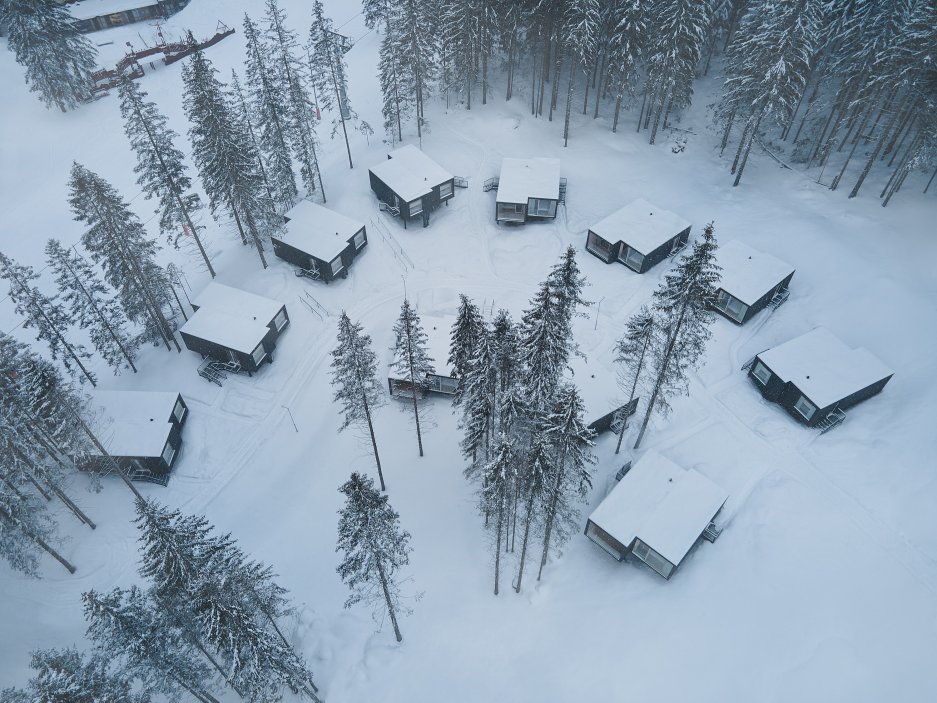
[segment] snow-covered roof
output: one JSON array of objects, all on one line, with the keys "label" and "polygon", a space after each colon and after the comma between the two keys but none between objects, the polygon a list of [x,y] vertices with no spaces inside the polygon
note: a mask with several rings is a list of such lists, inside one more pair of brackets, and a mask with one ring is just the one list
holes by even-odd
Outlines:
[{"label": "snow-covered roof", "polygon": [[622,241],[639,252],[646,255],[655,250],[689,227],[690,223],[672,212],[658,208],[643,198],[639,198],[608,216],[590,228],[595,234],[612,243]]},{"label": "snow-covered roof", "polygon": [[250,355],[261,342],[270,330],[266,321],[206,305],[195,312],[180,330],[186,334]]},{"label": "snow-covered roof", "polygon": [[[451,331],[456,320],[456,316],[448,315],[439,316],[419,314],[422,327],[427,336],[427,352],[432,361],[437,376],[450,376],[453,372],[447,361],[450,353]],[[390,350],[387,358],[389,367],[393,362],[393,352],[394,340],[391,339]]]},{"label": "snow-covered roof", "polygon": [[172,427],[170,420],[179,393],[173,392],[140,391],[95,391],[92,397],[92,403],[105,427],[100,433],[103,444],[111,455],[121,457],[157,457],[162,453]]},{"label": "snow-covered roof", "polygon": [[560,160],[553,158],[533,158],[529,159],[503,158],[496,198],[496,202],[507,203],[527,203],[529,198],[537,198],[558,200],[560,184]]},{"label": "snow-covered roof", "polygon": [[389,153],[389,158],[369,170],[395,192],[399,197],[408,202],[427,195],[433,188],[453,178],[451,174],[413,145],[406,145]]},{"label": "snow-covered roof", "polygon": [[157,0],[83,0],[77,3],[70,3],[65,7],[76,20],[84,20],[130,10],[158,5]]},{"label": "snow-covered roof", "polygon": [[331,261],[344,251],[352,237],[363,228],[364,224],[307,200],[303,200],[287,212],[285,216],[289,219],[285,226],[285,233],[277,238],[302,251],[325,261]]},{"label": "snow-covered roof", "polygon": [[694,469],[685,470],[651,449],[641,457],[595,510],[589,519],[624,545],[629,547],[636,536],[673,564],[678,565],[728,498],[726,491]]},{"label": "snow-covered roof", "polygon": [[893,374],[893,372],[865,348],[850,348],[823,326],[817,328],[762,353],[757,357],[785,382],[791,382],[812,402],[821,410]]},{"label": "snow-covered roof", "polygon": [[568,362],[572,373],[568,375],[568,380],[574,384],[579,392],[585,407],[585,420],[588,425],[627,403],[628,396],[619,386],[613,373],[611,377],[602,363],[605,359],[615,358],[611,349],[608,354],[599,354],[593,359],[591,351],[588,361],[574,355]]},{"label": "snow-covered roof", "polygon": [[201,292],[193,302],[199,309],[210,308],[261,322],[265,325],[272,321],[285,303],[216,282],[212,282]]},{"label": "snow-covered roof", "polygon": [[719,246],[717,253],[717,262],[722,268],[719,287],[731,295],[747,305],[751,305],[771,290],[794,271],[793,266],[769,254],[757,250],[738,240],[733,240]]}]

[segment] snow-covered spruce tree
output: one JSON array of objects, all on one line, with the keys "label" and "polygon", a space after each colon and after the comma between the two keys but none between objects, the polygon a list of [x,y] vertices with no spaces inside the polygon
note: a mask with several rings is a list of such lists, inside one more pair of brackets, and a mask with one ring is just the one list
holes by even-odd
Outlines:
[{"label": "snow-covered spruce tree", "polygon": [[478,26],[473,15],[473,4],[464,0],[439,0],[440,49],[445,53],[445,61],[440,77],[441,87],[448,95],[451,91],[464,99],[466,108],[470,110],[472,106],[471,100],[478,73],[477,53],[478,49]]},{"label": "snow-covered spruce tree", "polygon": [[470,462],[464,473],[469,478],[476,478],[480,467],[489,461],[491,448],[494,442],[494,433],[497,429],[497,418],[499,387],[495,351],[493,344],[493,338],[489,331],[483,326],[475,341],[475,350],[467,373],[464,379],[462,394],[462,415],[460,426],[464,432],[460,445],[463,456]]},{"label": "snow-covered spruce tree", "polygon": [[683,109],[690,104],[695,70],[700,61],[711,14],[711,3],[697,0],[660,0],[655,6],[651,23],[653,27],[651,34],[647,59],[647,74],[646,95],[647,111],[644,116],[645,127],[651,123],[649,143],[654,144],[660,126],[666,123],[671,111]]},{"label": "snow-covered spruce tree", "polygon": [[434,366],[427,349],[427,336],[423,329],[418,313],[405,298],[397,321],[394,326],[395,343],[392,367],[398,376],[405,379],[411,396],[419,450],[419,457],[423,457],[423,450],[418,402],[425,394],[429,387],[429,375],[435,372]]},{"label": "snow-covered spruce tree", "polygon": [[617,132],[622,103],[626,95],[633,95],[639,64],[643,59],[648,43],[648,16],[650,0],[615,0],[612,10],[613,26],[608,47],[609,59],[608,63],[609,77],[615,84],[615,104],[612,131]]},{"label": "snow-covered spruce tree", "polygon": [[386,24],[390,10],[390,0],[361,0],[362,10],[364,17],[365,26],[369,29],[383,26]]},{"label": "snow-covered spruce tree", "polygon": [[716,114],[727,132],[733,120],[740,120],[743,128],[734,168],[736,176],[733,186],[739,185],[753,142],[758,136],[758,130],[766,121],[772,126],[783,128],[793,119],[794,111],[802,98],[817,51],[823,11],[821,0],[800,0],[788,3],[777,3],[770,0],[760,0],[749,4],[728,51],[726,66],[726,81]]},{"label": "snow-covered spruce tree", "polygon": [[[620,364],[618,379],[619,385],[624,392],[628,394],[628,406],[633,402],[650,361],[651,346],[659,333],[655,317],[647,306],[642,306],[628,321],[623,336],[617,341],[615,362]],[[615,453],[619,453],[628,420],[627,415],[621,422]]]},{"label": "snow-covered spruce tree", "polygon": [[459,404],[464,390],[465,378],[470,369],[478,342],[485,329],[484,319],[477,305],[464,294],[460,294],[460,304],[456,320],[452,328],[450,338],[450,352],[447,362],[452,369],[458,381],[454,399],[455,404]]},{"label": "snow-covered spruce tree", "polygon": [[61,359],[64,366],[69,372],[73,371],[73,364],[78,367],[86,380],[94,386],[97,380],[82,361],[91,357],[82,345],[71,343],[65,336],[72,321],[65,309],[55,298],[44,295],[39,289],[31,284],[40,277],[32,267],[18,264],[0,252],[0,277],[9,283],[9,297],[14,304],[16,312],[24,319],[23,327],[36,329],[36,338],[47,343],[53,359]]},{"label": "snow-covered spruce tree", "polygon": [[507,436],[501,436],[495,444],[491,460],[482,468],[480,477],[479,502],[480,511],[486,516],[486,524],[492,532],[491,542],[494,555],[494,594],[499,595],[501,564],[501,545],[503,536],[507,528],[511,497],[514,489],[518,461],[513,443]]},{"label": "snow-covered spruce tree", "polygon": [[668,398],[675,394],[687,392],[688,374],[701,364],[706,345],[711,336],[711,326],[715,318],[712,308],[720,276],[715,257],[717,246],[712,223],[709,223],[689,253],[683,255],[676,267],[667,274],[654,294],[653,310],[659,326],[651,346],[651,357],[648,364],[650,395],[641,427],[634,448],[640,447],[653,411],[669,412]]},{"label": "snow-covered spruce tree", "polygon": [[538,574],[539,581],[550,554],[566,541],[579,514],[576,504],[584,501],[588,491],[592,487],[590,466],[596,462],[591,452],[595,433],[585,425],[583,418],[585,408],[578,391],[574,385],[566,384],[559,389],[552,410],[543,421],[542,432],[552,451],[553,459],[550,465],[551,473],[546,477],[547,487],[542,496],[543,524],[543,546]]},{"label": "snow-covered spruce tree", "polygon": [[377,377],[377,358],[371,346],[371,337],[364,333],[361,325],[350,320],[347,313],[343,311],[338,326],[337,347],[331,352],[332,384],[335,388],[333,400],[340,404],[343,420],[340,431],[352,426],[367,425],[382,491],[386,490],[371,414],[385,403],[382,385]]},{"label": "snow-covered spruce tree", "polygon": [[202,52],[197,50],[183,67],[184,105],[191,125],[189,133],[193,148],[193,158],[198,168],[213,215],[225,211],[234,219],[243,243],[251,240],[258,253],[263,267],[267,268],[263,242],[279,225],[275,207],[264,187],[258,167],[258,155],[252,144],[246,125],[239,120],[225,93],[224,87],[216,77],[216,71]]},{"label": "snow-covered spruce tree", "polygon": [[96,51],[92,44],[77,31],[74,20],[66,9],[54,0],[3,0],[0,4],[0,26],[5,27],[9,49],[14,52],[17,62],[25,67],[27,83],[31,91],[37,92],[48,107],[57,106],[64,112],[77,106],[91,96],[91,76],[96,64]]},{"label": "snow-covered spruce tree", "polygon": [[544,497],[548,487],[548,480],[555,473],[552,463],[553,457],[551,448],[544,435],[539,434],[534,437],[530,449],[521,465],[517,479],[519,495],[523,505],[521,550],[517,577],[514,586],[516,592],[520,594],[527,557],[528,544],[545,504]]},{"label": "snow-covered spruce tree", "polygon": [[386,30],[381,40],[379,52],[379,78],[382,94],[382,115],[384,119],[383,125],[386,134],[391,137],[391,141],[402,141],[402,122],[409,118],[413,111],[412,103],[403,91],[401,70],[399,66],[399,52],[396,37],[388,21]]},{"label": "snow-covered spruce tree", "polygon": [[0,555],[12,568],[29,576],[37,577],[39,564],[37,551],[41,549],[61,563],[71,573],[75,573],[75,567],[71,564],[48,543],[55,537],[56,525],[41,499],[18,490],[15,486],[0,480]]},{"label": "snow-covered spruce tree", "polygon": [[416,119],[418,139],[422,139],[424,120],[424,101],[428,96],[435,77],[436,36],[435,29],[437,23],[434,4],[425,0],[400,0],[393,4],[387,36],[392,41],[397,71],[398,92],[400,100],[409,103]]},{"label": "snow-covered spruce tree", "polygon": [[[252,145],[257,162],[257,169],[267,195],[277,209],[278,213],[289,209],[295,201],[295,195],[289,197],[286,201],[280,202],[272,187],[270,177],[268,177],[264,154],[254,126],[252,113],[236,70],[232,69],[231,74],[231,81],[227,91],[233,117],[246,131]],[[290,170],[290,178],[293,183],[293,188],[295,191],[295,181]]]},{"label": "snow-covered spruce tree", "polygon": [[578,69],[584,72],[586,83],[589,79],[589,74],[597,47],[597,37],[602,19],[599,0],[567,0],[564,18],[564,38],[569,58],[569,70],[564,127],[564,148],[568,144],[575,71]]},{"label": "snow-covered spruce tree", "polygon": [[171,620],[171,614],[159,603],[134,586],[127,590],[117,588],[106,594],[91,590],[82,595],[85,620],[88,624],[87,635],[99,656],[120,665],[121,671],[137,680],[145,691],[164,695],[170,700],[183,700],[187,694],[203,703],[219,703],[214,696],[214,675],[185,635]]},{"label": "snow-covered spruce tree", "polygon": [[117,302],[92,266],[75,252],[67,249],[56,239],[49,239],[45,249],[49,267],[54,274],[59,293],[69,309],[71,318],[83,329],[88,330],[89,337],[98,354],[113,368],[115,373],[128,366],[136,373],[134,359],[139,348],[139,340],[130,336],[125,329],[126,318]]},{"label": "snow-covered spruce tree", "polygon": [[0,700],[14,703],[17,699],[12,695],[20,695],[23,703],[32,701],[46,703],[150,703],[149,693],[135,693],[129,676],[120,670],[112,672],[110,662],[99,654],[92,654],[87,657],[74,648],[37,650],[31,654],[30,668],[37,673],[30,681],[26,689],[19,692],[6,691],[0,693]]},{"label": "snow-covered spruce tree", "polygon": [[362,602],[375,608],[375,616],[385,608],[391,620],[397,641],[403,641],[397,619],[398,614],[409,612],[401,604],[401,595],[396,573],[409,563],[410,547],[410,535],[400,525],[399,514],[389,505],[388,496],[379,494],[370,478],[352,472],[350,479],[338,489],[346,498],[345,504],[339,513],[337,552],[343,552],[343,558],[336,570],[352,592],[344,604],[346,608]]},{"label": "snow-covered spruce tree", "polygon": [[519,336],[517,326],[512,319],[509,312],[500,308],[491,325],[492,343],[494,347],[500,387],[503,391],[511,384],[519,380],[520,376],[519,345]]},{"label": "snow-covered spruce tree", "polygon": [[308,194],[315,192],[317,179],[323,204],[326,198],[316,151],[316,138],[313,122],[314,113],[305,84],[307,79],[303,63],[299,57],[301,49],[296,34],[286,26],[286,16],[276,0],[266,0],[266,24],[267,51],[271,57],[272,75],[279,79],[279,90],[285,101],[290,139],[294,154],[301,166],[300,173]]},{"label": "snow-covered spruce tree", "polygon": [[518,357],[522,365],[523,381],[532,407],[541,413],[552,404],[553,396],[562,376],[569,357],[569,341],[564,323],[549,284],[545,282],[541,286],[527,311],[523,314]]},{"label": "snow-covered spruce tree", "polygon": [[[251,116],[256,124],[258,149],[267,165],[265,170],[271,191],[271,196],[282,209],[290,206],[298,195],[288,137],[288,122],[287,99],[281,90],[281,83],[271,73],[272,62],[258,29],[249,16],[245,13],[243,24],[246,46],[245,68],[247,79],[249,97],[246,103]],[[234,80],[231,84],[237,92]]]},{"label": "snow-covered spruce tree", "polygon": [[353,169],[353,164],[347,130],[346,120],[355,116],[348,98],[347,67],[344,57],[345,49],[337,41],[332,20],[325,13],[321,0],[313,0],[312,21],[307,46],[311,82],[315,88],[319,103],[327,110],[337,110],[336,122],[340,123],[344,136],[349,163],[349,167]]},{"label": "snow-covered spruce tree", "polygon": [[76,219],[86,224],[88,228],[82,237],[82,243],[95,262],[102,265],[107,283],[118,292],[118,297],[127,319],[144,327],[145,338],[156,343],[161,339],[171,351],[170,340],[182,352],[163,310],[170,305],[171,295],[168,279],[164,271],[154,260],[159,247],[147,234],[143,226],[111,185],[101,177],[79,164],[73,163],[69,185],[69,203]]},{"label": "snow-covered spruce tree", "polygon": [[592,304],[582,298],[582,291],[588,283],[582,274],[576,260],[575,248],[570,245],[562,255],[559,262],[553,266],[546,282],[555,300],[557,319],[563,330],[563,334],[568,339],[568,354],[579,354],[578,347],[575,341],[572,324],[575,317],[586,317],[585,313],[579,310],[579,306],[588,306]]},{"label": "snow-covered spruce tree", "polygon": [[138,174],[137,181],[147,199],[157,198],[158,203],[159,225],[161,233],[178,248],[180,240],[191,236],[208,271],[214,279],[215,272],[199,235],[199,230],[191,215],[202,207],[199,196],[191,190],[192,186],[182,152],[175,146],[176,133],[168,127],[167,119],[158,109],[154,102],[145,100],[148,94],[134,81],[128,79],[119,86],[120,108],[124,123],[124,131],[136,156],[134,172]]},{"label": "snow-covered spruce tree", "polygon": [[[141,575],[151,579],[156,600],[176,613],[176,622],[185,623],[194,643],[240,695],[262,700],[276,699],[282,686],[318,701],[312,675],[275,622],[290,611],[284,590],[274,582],[272,570],[262,564],[248,560],[229,535],[214,535],[212,526],[203,517],[189,516],[166,509],[152,501],[138,500],[136,523],[140,531],[141,557]],[[217,652],[224,665],[220,668],[207,649]]]}]

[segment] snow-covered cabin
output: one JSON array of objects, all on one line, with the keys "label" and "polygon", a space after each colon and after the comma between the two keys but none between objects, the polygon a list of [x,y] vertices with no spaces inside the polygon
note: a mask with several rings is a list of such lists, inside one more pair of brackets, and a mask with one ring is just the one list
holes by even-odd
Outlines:
[{"label": "snow-covered cabin", "polygon": [[371,187],[378,199],[402,218],[405,226],[410,218],[422,215],[424,227],[428,226],[430,213],[442,203],[448,204],[448,200],[454,196],[454,176],[413,145],[406,145],[389,153],[386,160],[368,170]]},{"label": "snow-covered cabin", "polygon": [[[421,325],[427,336],[427,351],[436,372],[429,377],[430,383],[428,391],[445,395],[454,395],[458,384],[458,380],[448,362],[451,340],[451,331],[456,320],[455,316],[442,316],[420,315]],[[388,386],[391,397],[412,397],[410,382],[406,374],[398,374],[393,367],[393,349],[397,342],[393,339],[388,357]]]},{"label": "snow-covered cabin", "polygon": [[[125,391],[98,391],[92,395],[91,404],[99,426],[97,434],[108,453],[131,479],[154,482],[165,486],[181,449],[183,427],[188,415],[188,409],[180,394],[175,392]],[[100,454],[93,453],[79,458],[77,463],[82,470],[107,472],[110,467],[107,458]]]},{"label": "snow-covered cabin", "polygon": [[364,224],[307,200],[303,200],[287,212],[284,218],[286,223],[282,234],[271,237],[275,256],[299,267],[301,274],[327,283],[340,276],[347,277],[348,270],[357,256],[367,244],[367,236]]},{"label": "snow-covered cabin", "polygon": [[496,197],[496,223],[509,222],[522,223],[532,219],[555,219],[561,196],[560,160],[552,158],[533,158],[527,159],[503,158]]},{"label": "snow-covered cabin", "polygon": [[668,580],[707,531],[715,533],[714,521],[728,498],[726,491],[706,477],[692,469],[686,470],[651,449],[643,455],[614,487],[587,520],[585,535],[620,562],[630,556],[641,561]]},{"label": "snow-covered cabin", "polygon": [[279,336],[289,324],[289,317],[284,303],[215,282],[211,282],[192,304],[196,310],[179,332],[188,349],[221,362],[232,362],[241,371],[254,372],[265,362],[272,362],[272,354],[276,347]]},{"label": "snow-covered cabin", "polygon": [[732,240],[720,246],[717,251],[717,261],[722,270],[714,309],[732,321],[742,325],[758,312],[770,304],[776,305],[786,299],[789,285],[795,271],[793,266],[769,254],[757,250],[738,240]]},{"label": "snow-covered cabin", "polygon": [[850,348],[825,327],[818,327],[802,335],[755,356],[747,373],[764,398],[782,405],[797,421],[812,427],[826,424],[843,417],[843,411],[881,392],[894,373],[865,348]]},{"label": "snow-covered cabin", "polygon": [[585,360],[578,356],[573,356],[568,363],[572,373],[569,379],[575,384],[581,396],[585,409],[587,426],[597,433],[608,431],[618,433],[629,416],[634,415],[640,398],[635,398],[629,404],[628,393],[621,390],[615,378],[610,378],[602,365],[604,361],[610,363],[614,356],[614,349],[610,349],[603,353],[599,353],[596,359]]},{"label": "snow-covered cabin", "polygon": [[184,8],[191,0],[81,0],[77,2],[68,2],[67,7],[75,22],[76,29],[80,32],[87,33],[142,21],[167,18]]},{"label": "snow-covered cabin", "polygon": [[639,273],[643,273],[687,244],[692,224],[673,213],[659,208],[642,198],[634,201],[603,219],[588,229],[586,250],[606,263],[619,262]]}]

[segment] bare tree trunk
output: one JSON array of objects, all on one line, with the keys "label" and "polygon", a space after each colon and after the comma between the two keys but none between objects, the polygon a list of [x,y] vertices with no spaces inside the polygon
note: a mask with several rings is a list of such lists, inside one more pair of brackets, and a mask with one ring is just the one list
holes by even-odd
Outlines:
[{"label": "bare tree trunk", "polygon": [[500,542],[504,525],[504,496],[500,495],[497,515],[496,530],[496,540],[494,578],[494,595],[499,595],[500,562]]},{"label": "bare tree trunk", "polygon": [[397,642],[402,642],[402,636],[397,621],[395,612],[387,583],[387,580],[381,563],[378,559],[377,563],[381,584],[388,610],[394,629]]},{"label": "bare tree trunk", "polygon": [[878,155],[888,138],[898,118],[899,111],[896,110],[893,115],[888,125],[877,142],[875,148],[869,157],[857,181],[849,195],[849,198],[856,197],[864,181],[868,175]]},{"label": "bare tree trunk", "polygon": [[4,518],[8,523],[17,527],[29,538],[66,568],[70,574],[75,574],[76,568],[46,542],[41,537],[19,521],[15,519],[2,507],[0,507],[0,518]]},{"label": "bare tree trunk", "polygon": [[563,477],[564,479],[566,469],[565,464],[567,451],[564,445],[564,449],[556,466],[556,480],[554,484],[549,507],[546,516],[546,524],[544,530],[543,548],[537,580],[541,580],[543,570],[547,561],[549,554],[552,531],[558,507]]},{"label": "bare tree trunk", "polygon": [[382,491],[386,491],[386,488],[381,466],[372,420],[369,404],[366,395],[362,394],[362,399],[370,436],[380,482]]},{"label": "bare tree trunk", "polygon": [[528,496],[526,506],[524,522],[524,528],[522,540],[522,548],[520,558],[518,577],[514,588],[516,593],[520,594],[525,567],[527,549],[533,514],[533,508],[534,496],[532,491]]}]

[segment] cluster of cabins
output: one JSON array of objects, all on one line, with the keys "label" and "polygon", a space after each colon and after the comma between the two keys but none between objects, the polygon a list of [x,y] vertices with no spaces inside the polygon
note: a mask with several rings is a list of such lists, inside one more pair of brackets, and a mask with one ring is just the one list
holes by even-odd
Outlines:
[{"label": "cluster of cabins", "polygon": [[[615,478],[619,481],[587,520],[584,534],[617,560],[637,559],[668,580],[700,540],[714,541],[720,532],[715,522],[729,495],[697,470],[681,468],[655,451],[647,451],[633,467],[628,462]],[[755,356],[744,368],[763,397],[782,406],[800,423],[826,431],[843,421],[845,409],[880,392],[893,373],[866,349],[851,349],[825,328],[819,327]],[[213,282],[192,303],[195,312],[179,332],[187,348],[204,357],[198,373],[218,385],[227,373],[252,373],[272,361],[277,342],[290,320],[284,303]],[[132,478],[165,483],[180,451],[182,428],[189,410],[178,393],[100,392],[94,397],[102,415],[119,418],[109,439],[111,456]],[[283,231],[272,239],[275,255],[295,266],[297,275],[328,283],[344,276],[369,242],[365,224],[304,199],[285,214]],[[687,246],[692,226],[685,219],[639,198],[589,227],[584,248],[606,264],[619,264],[641,275]],[[744,325],[765,308],[776,308],[787,301],[795,267],[736,239],[719,246],[717,257],[722,273],[713,309],[736,325]],[[413,146],[404,146],[388,154],[387,160],[369,170],[370,185],[382,209],[406,223],[417,216],[428,227],[431,213],[454,197],[456,185],[466,185]],[[484,190],[496,190],[495,222],[515,224],[554,218],[567,190],[558,159],[504,159],[500,175],[484,183]],[[407,378],[396,374],[388,358],[388,389],[391,397],[412,397],[414,392],[454,395],[459,381],[448,363],[454,316],[422,316],[429,354],[436,366],[427,388],[413,389]],[[596,432],[619,432],[636,409],[638,398],[624,404],[606,379],[596,379],[585,366],[574,369]],[[84,467],[107,471],[105,457],[87,457]]]}]

